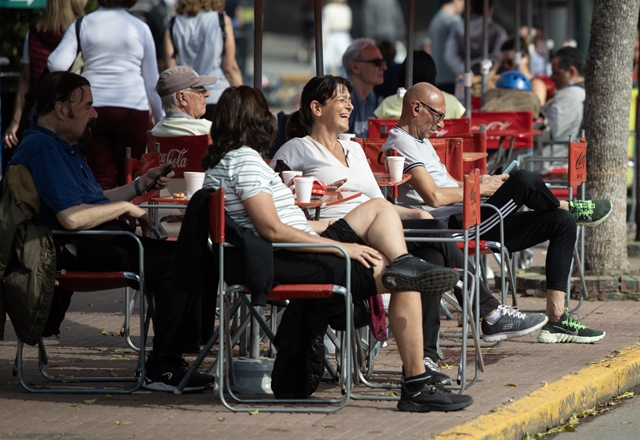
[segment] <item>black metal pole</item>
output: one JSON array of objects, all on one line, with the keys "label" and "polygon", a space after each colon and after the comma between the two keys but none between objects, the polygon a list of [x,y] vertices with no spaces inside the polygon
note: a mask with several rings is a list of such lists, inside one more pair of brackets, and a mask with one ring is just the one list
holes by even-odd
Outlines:
[{"label": "black metal pole", "polygon": [[263,31],[263,0],[255,0],[254,13],[254,76],[253,80],[255,88],[262,90],[262,63],[263,53],[262,49]]},{"label": "black metal pole", "polygon": [[315,46],[316,72],[316,76],[321,76],[324,74],[323,57],[323,47],[322,24],[322,0],[314,0],[314,24]]}]

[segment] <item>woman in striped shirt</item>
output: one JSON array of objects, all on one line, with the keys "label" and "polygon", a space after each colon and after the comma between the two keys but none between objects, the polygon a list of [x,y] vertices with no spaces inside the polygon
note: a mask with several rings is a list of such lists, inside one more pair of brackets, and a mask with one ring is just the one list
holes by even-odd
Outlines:
[{"label": "woman in striped shirt", "polygon": [[[271,242],[292,242],[316,244],[339,243],[352,258],[351,287],[354,300],[363,299],[377,292],[392,292],[389,310],[390,325],[398,346],[405,370],[401,399],[397,408],[406,411],[453,410],[464,408],[472,403],[471,397],[451,394],[426,373],[422,358],[422,343],[420,291],[438,294],[454,286],[458,278],[457,272],[430,264],[407,253],[400,217],[390,203],[382,199],[368,201],[334,223],[307,221],[302,211],[295,205],[294,196],[263,160],[261,154],[267,151],[276,135],[277,125],[261,92],[251,87],[241,86],[227,89],[221,96],[214,114],[211,133],[213,141],[203,162],[206,173],[204,187],[214,189],[225,188],[225,209],[233,220]],[[275,283],[332,283],[344,285],[346,275],[341,253],[335,248],[304,248],[295,250],[275,250],[274,255]]]}]

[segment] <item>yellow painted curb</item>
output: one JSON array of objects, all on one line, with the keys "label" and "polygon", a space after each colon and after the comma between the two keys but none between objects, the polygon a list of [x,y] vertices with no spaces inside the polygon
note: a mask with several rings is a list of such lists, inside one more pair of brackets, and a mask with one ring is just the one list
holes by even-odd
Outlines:
[{"label": "yellow painted curb", "polygon": [[589,408],[600,402],[606,401],[640,383],[640,343],[614,353],[582,370],[565,376],[558,380],[505,407],[499,412],[483,415],[472,421],[443,432],[433,438],[436,440],[470,439],[479,440],[519,440],[527,433],[533,434],[545,431],[550,427],[559,424],[562,419],[566,420],[575,412]]}]

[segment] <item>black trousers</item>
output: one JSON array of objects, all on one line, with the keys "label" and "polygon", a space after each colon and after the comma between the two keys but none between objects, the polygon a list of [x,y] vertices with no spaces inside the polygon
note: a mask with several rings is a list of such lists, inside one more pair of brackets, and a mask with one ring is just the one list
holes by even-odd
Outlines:
[{"label": "black trousers", "polygon": [[[204,297],[180,293],[170,287],[171,265],[176,242],[139,237],[144,248],[144,273],[149,297],[153,299],[155,312],[152,322],[154,331],[153,346],[154,353],[190,353],[199,351],[203,325],[208,328],[212,324],[205,320],[203,310],[215,310],[203,305]],[[57,268],[72,270],[138,271],[138,251],[133,239],[126,237],[115,237],[111,239],[74,238],[77,249],[76,257],[66,249],[57,257]]]},{"label": "black trousers", "polygon": [[[510,177],[486,202],[499,208],[504,217],[505,245],[510,252],[514,252],[526,249],[548,240],[549,244],[546,260],[547,289],[566,291],[576,236],[576,219],[567,211],[559,209],[560,203],[537,174],[522,169],[512,173]],[[407,243],[411,253],[432,263],[448,267],[463,267],[463,255],[455,243],[434,243],[430,246],[420,243]],[[424,356],[428,356],[435,360],[440,323],[439,310],[440,296],[433,296],[421,294],[423,311],[423,332]],[[481,239],[500,241],[499,217],[492,208],[482,208],[480,229]],[[499,306],[499,301],[492,296],[485,283],[480,283],[480,316],[486,315]],[[404,228],[426,229],[431,228],[437,229],[445,224],[436,220],[403,221]],[[530,211],[518,212],[521,206],[529,207]],[[449,226],[456,229],[459,225],[450,222]],[[462,301],[458,291],[456,293],[458,301]]]},{"label": "black trousers", "polygon": [[[560,203],[538,175],[527,170],[517,170],[486,202],[499,208],[505,218],[504,224],[505,244],[510,253],[526,249],[548,240],[549,244],[545,264],[547,289],[566,291],[573,254],[577,229],[575,217],[566,210],[559,209]],[[488,208],[482,208],[482,222],[480,226],[481,239],[499,240],[499,226],[496,212]],[[530,211],[517,212],[521,206],[526,206]]]}]

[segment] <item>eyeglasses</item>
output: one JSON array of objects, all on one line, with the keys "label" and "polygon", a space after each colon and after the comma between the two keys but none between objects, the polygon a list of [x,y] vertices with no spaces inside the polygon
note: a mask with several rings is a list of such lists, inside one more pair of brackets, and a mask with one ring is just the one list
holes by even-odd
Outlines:
[{"label": "eyeglasses", "polygon": [[418,100],[419,103],[430,111],[438,117],[437,122],[438,123],[442,121],[445,117],[445,113],[441,113],[436,110],[432,107]]},{"label": "eyeglasses", "polygon": [[384,59],[380,58],[379,59],[363,60],[356,60],[354,61],[361,62],[370,63],[374,64],[375,67],[379,67],[383,64],[386,64],[386,62]]},{"label": "eyeglasses", "polygon": [[187,89],[187,90],[198,94],[202,96],[206,94],[207,93],[207,89],[203,86],[198,86],[200,87],[191,87]]}]

